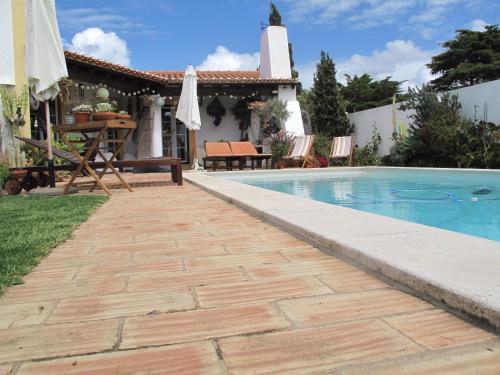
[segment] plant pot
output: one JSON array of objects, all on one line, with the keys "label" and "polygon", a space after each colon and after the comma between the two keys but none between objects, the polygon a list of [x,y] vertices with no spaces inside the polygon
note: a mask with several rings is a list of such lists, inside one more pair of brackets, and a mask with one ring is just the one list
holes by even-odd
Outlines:
[{"label": "plant pot", "polygon": [[89,122],[90,120],[90,113],[88,112],[74,112],[73,114],[76,123],[82,123]]},{"label": "plant pot", "polygon": [[116,118],[119,119],[127,119],[125,120],[131,119],[131,115],[128,114],[124,115],[120,114],[116,114]]},{"label": "plant pot", "polygon": [[109,120],[117,118],[117,114],[114,112],[94,112],[92,118],[93,116],[93,120],[97,121],[104,120]]}]

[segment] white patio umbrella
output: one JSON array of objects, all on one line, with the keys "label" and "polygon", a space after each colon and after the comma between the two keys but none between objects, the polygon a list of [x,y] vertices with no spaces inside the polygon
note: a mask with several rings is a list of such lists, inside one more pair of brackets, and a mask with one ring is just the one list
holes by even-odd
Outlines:
[{"label": "white patio umbrella", "polygon": [[55,187],[55,182],[51,138],[49,100],[55,99],[60,91],[58,83],[61,79],[68,77],[68,75],[64,53],[56,16],[55,0],[26,0],[26,63],[27,77],[32,94],[40,101],[45,101],[47,135],[48,155],[49,178],[51,187]]},{"label": "white patio umbrella", "polygon": [[[0,1],[0,81],[0,85],[11,86],[15,85],[15,75],[14,54],[13,35],[12,12],[12,5],[11,1]],[[4,122],[2,105],[0,100],[0,153],[6,153],[6,142],[2,141],[4,127]]]},{"label": "white patio umbrella", "polygon": [[[195,132],[201,128],[201,122],[197,92],[197,78],[196,73],[192,65],[189,65],[186,70],[184,76],[182,90],[176,113],[176,118],[182,121],[188,129],[192,130]],[[192,168],[196,170],[201,169],[198,162],[198,157],[196,141],[196,133],[194,133],[194,160]]]},{"label": "white patio umbrella", "polygon": [[0,1],[0,79],[0,85],[15,85],[15,74],[14,57],[13,34],[12,11],[12,5],[11,1]]}]

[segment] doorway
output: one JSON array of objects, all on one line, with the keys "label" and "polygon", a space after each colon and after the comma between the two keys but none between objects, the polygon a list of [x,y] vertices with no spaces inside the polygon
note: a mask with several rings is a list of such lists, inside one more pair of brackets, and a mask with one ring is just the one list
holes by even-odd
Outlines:
[{"label": "doorway", "polygon": [[188,131],[183,122],[175,118],[175,108],[169,107],[162,107],[162,126],[163,148],[163,156],[179,157],[183,163],[189,163],[189,140]]}]

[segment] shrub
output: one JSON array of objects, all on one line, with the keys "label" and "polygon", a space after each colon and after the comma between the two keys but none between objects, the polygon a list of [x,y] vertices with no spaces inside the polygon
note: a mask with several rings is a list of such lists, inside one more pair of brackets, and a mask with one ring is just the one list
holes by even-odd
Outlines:
[{"label": "shrub", "polygon": [[381,159],[378,155],[378,149],[380,145],[382,138],[377,128],[373,125],[372,135],[370,140],[365,146],[361,147],[356,147],[354,151],[353,160],[353,165],[358,166],[375,166],[381,164]]},{"label": "shrub", "polygon": [[318,157],[328,158],[330,151],[331,144],[332,140],[328,135],[323,133],[315,134],[315,138],[313,146],[313,151],[315,156]]},{"label": "shrub", "polygon": [[413,121],[409,128],[408,137],[402,140],[402,144],[397,144],[393,147],[394,155],[394,161],[399,162],[401,157],[405,165],[436,167],[463,167],[494,168],[499,165],[499,146],[494,134],[499,131],[500,126],[492,123],[474,121],[461,115],[461,106],[456,95],[446,93],[439,96],[428,86],[424,86],[420,89],[410,89],[408,100],[400,109],[415,109],[415,114],[411,116]]},{"label": "shrub", "polygon": [[270,136],[268,139],[272,154],[272,161],[273,165],[275,165],[282,160],[284,156],[286,156],[288,152],[291,145],[293,144],[294,138],[292,135],[283,130],[282,130],[277,133]]}]

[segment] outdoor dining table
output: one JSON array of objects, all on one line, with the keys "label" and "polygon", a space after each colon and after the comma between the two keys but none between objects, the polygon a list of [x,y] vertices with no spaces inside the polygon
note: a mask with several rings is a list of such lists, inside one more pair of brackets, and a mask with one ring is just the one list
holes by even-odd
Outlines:
[{"label": "outdoor dining table", "polygon": [[[78,166],[73,172],[69,181],[65,186],[64,190],[64,194],[68,193],[71,187],[90,183],[88,182],[82,182],[78,183],[74,180],[85,170],[94,180],[91,184],[90,191],[92,191],[98,186],[110,196],[111,192],[102,179],[108,169],[112,171],[121,182],[120,186],[123,186],[131,192],[133,191],[129,184],[124,180],[120,173],[112,164],[136,127],[136,122],[131,120],[115,119],[108,120],[96,121],[76,124],[55,126],[55,131],[58,132],[61,138],[64,143],[80,162]],[[81,134],[88,147],[82,157],[76,145],[78,143],[70,139],[69,134],[74,134],[77,133]],[[93,162],[89,160],[95,151],[103,161],[104,167],[99,171],[93,168]],[[100,144],[116,144],[111,157],[107,158],[105,153],[100,149]],[[107,138],[110,131],[117,133],[119,137],[113,138]]]}]

